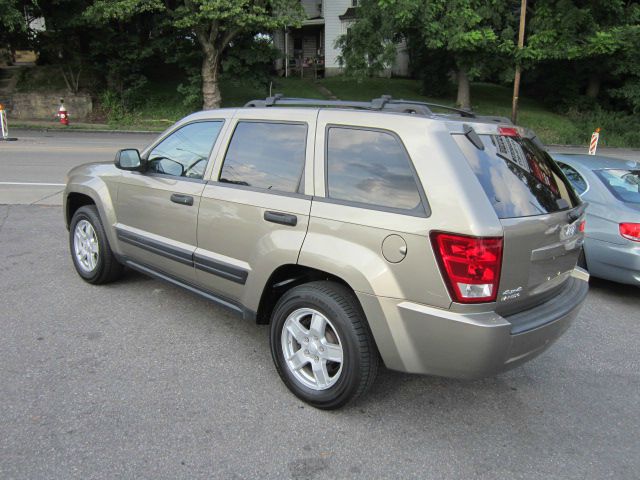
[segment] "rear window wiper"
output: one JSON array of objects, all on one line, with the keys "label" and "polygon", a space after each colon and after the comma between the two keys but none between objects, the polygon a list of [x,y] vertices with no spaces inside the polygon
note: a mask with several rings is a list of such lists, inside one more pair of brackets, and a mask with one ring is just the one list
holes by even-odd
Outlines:
[{"label": "rear window wiper", "polygon": [[475,130],[468,124],[463,124],[463,134],[477,149],[481,150],[485,149],[484,145],[481,139]]}]

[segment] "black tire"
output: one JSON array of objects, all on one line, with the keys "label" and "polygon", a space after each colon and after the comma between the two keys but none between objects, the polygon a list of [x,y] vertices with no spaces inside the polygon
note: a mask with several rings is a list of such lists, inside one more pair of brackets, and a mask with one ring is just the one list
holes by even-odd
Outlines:
[{"label": "black tire", "polygon": [[[375,343],[359,303],[350,290],[339,284],[327,281],[317,281],[294,287],[281,297],[274,309],[271,318],[270,341],[272,356],[277,370],[284,383],[298,398],[319,409],[335,409],[355,400],[368,391],[375,379],[378,367],[379,357]],[[296,376],[285,360],[282,342],[283,329],[286,321],[292,313],[303,309],[310,309],[318,312],[329,320],[331,330],[335,329],[342,348],[342,362],[339,375],[332,386],[321,390],[310,388],[302,383]]]},{"label": "black tire", "polygon": [[[117,261],[111,249],[104,230],[97,208],[93,205],[88,205],[80,208],[73,215],[70,226],[69,237],[69,244],[71,256],[76,270],[82,279],[92,284],[104,284],[115,281],[121,276],[124,269],[122,265]],[[94,268],[89,271],[82,266],[75,253],[74,237],[77,224],[83,220],[87,221],[91,226],[95,232],[98,245],[97,262]]]}]

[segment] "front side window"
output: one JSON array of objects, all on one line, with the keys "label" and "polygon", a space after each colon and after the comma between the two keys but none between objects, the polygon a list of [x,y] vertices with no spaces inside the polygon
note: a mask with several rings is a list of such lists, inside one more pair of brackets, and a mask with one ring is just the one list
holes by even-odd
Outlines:
[{"label": "front side window", "polygon": [[296,193],[300,188],[306,153],[307,125],[302,124],[276,123],[247,121],[238,123],[228,148],[219,178],[220,182],[253,187],[281,192]]},{"label": "front side window", "polygon": [[572,167],[561,162],[557,162],[563,172],[571,184],[578,194],[583,194],[587,189],[587,184],[584,178]]},{"label": "front side window", "polygon": [[147,172],[158,173],[187,178],[202,179],[204,174],[210,153],[223,125],[223,121],[209,121],[189,124],[172,133],[153,149],[148,158]]},{"label": "front side window", "polygon": [[330,127],[328,131],[327,144],[327,193],[329,198],[342,201],[389,209],[424,213],[420,194],[408,155],[397,137],[387,132],[344,127]]},{"label": "front side window", "polygon": [[596,173],[610,191],[621,201],[629,203],[640,204],[640,170],[612,169],[604,169],[602,170],[597,170]]}]

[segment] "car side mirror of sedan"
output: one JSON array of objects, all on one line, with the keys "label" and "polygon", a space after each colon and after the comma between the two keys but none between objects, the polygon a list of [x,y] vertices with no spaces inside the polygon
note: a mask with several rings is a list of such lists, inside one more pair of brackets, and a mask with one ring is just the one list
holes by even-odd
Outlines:
[{"label": "car side mirror of sedan", "polygon": [[133,171],[141,171],[143,163],[138,150],[136,149],[122,149],[117,152],[115,159],[115,166],[120,169],[124,170]]}]

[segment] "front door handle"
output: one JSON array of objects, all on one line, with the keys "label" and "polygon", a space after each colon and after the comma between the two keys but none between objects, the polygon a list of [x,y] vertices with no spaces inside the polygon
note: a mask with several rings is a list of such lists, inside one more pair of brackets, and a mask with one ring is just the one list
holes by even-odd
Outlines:
[{"label": "front door handle", "polygon": [[190,206],[194,205],[194,199],[192,196],[188,195],[179,194],[173,193],[170,198],[172,202],[179,204]]},{"label": "front door handle", "polygon": [[297,215],[288,214],[280,212],[272,211],[265,211],[264,216],[264,220],[269,222],[276,223],[289,226],[297,226]]}]

